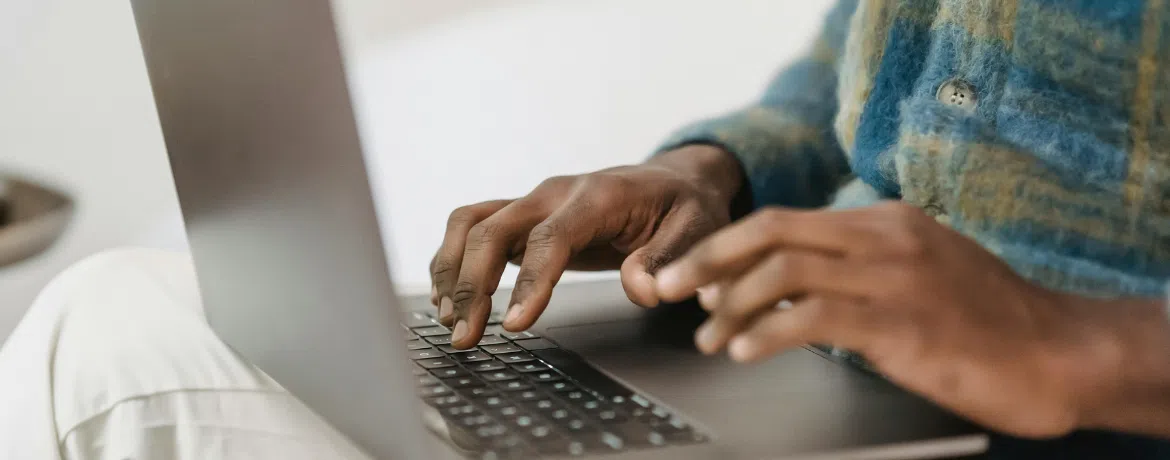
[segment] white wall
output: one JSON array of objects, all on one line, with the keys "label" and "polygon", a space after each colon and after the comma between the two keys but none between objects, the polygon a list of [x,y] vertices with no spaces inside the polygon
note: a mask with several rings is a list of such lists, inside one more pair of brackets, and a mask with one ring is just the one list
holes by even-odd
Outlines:
[{"label": "white wall", "polygon": [[[427,263],[440,238],[448,210],[480,200],[521,195],[544,177],[639,161],[670,130],[683,122],[738,106],[756,95],[777,65],[801,52],[830,2],[785,2],[773,0],[510,0],[343,0],[340,15],[345,26],[352,77],[381,210],[389,215],[386,228],[396,281],[410,292],[428,291]],[[33,176],[70,191],[80,202],[77,222],[58,247],[39,260],[0,271],[0,338],[45,281],[69,263],[108,246],[141,245],[183,248],[185,244],[176,202],[127,0],[39,0],[0,3],[0,169]]]}]

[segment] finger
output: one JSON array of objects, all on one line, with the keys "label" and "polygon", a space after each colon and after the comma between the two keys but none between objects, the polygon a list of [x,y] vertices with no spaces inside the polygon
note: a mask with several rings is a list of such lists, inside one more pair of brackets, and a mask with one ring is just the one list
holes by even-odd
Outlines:
[{"label": "finger", "polygon": [[787,349],[811,343],[829,344],[858,351],[867,349],[870,341],[885,329],[881,324],[881,314],[862,302],[842,297],[826,296],[810,296],[795,302],[790,309],[773,309],[758,316],[749,328],[734,337],[729,344],[729,353],[733,360],[743,362],[756,361]]},{"label": "finger", "polygon": [[697,289],[698,302],[703,309],[709,312],[714,310],[718,302],[725,284],[724,282],[715,282]]},{"label": "finger", "polygon": [[533,203],[522,199],[512,203],[473,227],[468,232],[458,278],[450,298],[453,305],[451,315],[440,319],[446,324],[454,323],[452,334],[452,345],[461,349],[471,348],[479,341],[492,307],[491,296],[496,290],[512,249],[518,240],[524,239],[534,224],[539,221],[541,213]]},{"label": "finger", "polygon": [[467,236],[472,227],[510,204],[513,200],[496,200],[458,208],[450,214],[443,240],[432,261],[430,269],[434,294],[432,302],[440,307],[440,317],[449,317],[453,310],[453,303],[451,299],[466,247]]},{"label": "finger", "polygon": [[774,309],[782,300],[808,296],[838,295],[865,298],[865,294],[874,294],[865,290],[881,272],[865,262],[844,259],[821,253],[790,251],[780,251],[774,253],[730,282],[720,290],[716,305],[712,309],[711,327],[704,331],[702,349],[713,352],[723,347],[731,337],[741,331],[753,317],[764,311]]},{"label": "finger", "polygon": [[547,306],[553,290],[574,254],[585,249],[599,235],[598,222],[603,221],[594,216],[583,196],[557,211],[550,217],[533,228],[528,238],[526,249],[503,326],[507,329],[515,332],[526,329],[534,323]]},{"label": "finger", "polygon": [[665,300],[680,300],[689,296],[698,288],[728,274],[755,264],[767,251],[781,246],[843,255],[854,245],[871,246],[875,241],[874,232],[858,224],[859,213],[851,211],[801,211],[770,208],[754,214],[706,239],[677,261],[662,270],[657,283],[659,294]]},{"label": "finger", "polygon": [[680,257],[698,240],[713,230],[700,209],[689,207],[677,208],[675,213],[664,220],[648,242],[635,250],[626,258],[621,267],[621,278],[623,287],[629,299],[634,303],[643,307],[653,307],[659,304],[660,300],[656,289],[654,276],[662,267]]}]

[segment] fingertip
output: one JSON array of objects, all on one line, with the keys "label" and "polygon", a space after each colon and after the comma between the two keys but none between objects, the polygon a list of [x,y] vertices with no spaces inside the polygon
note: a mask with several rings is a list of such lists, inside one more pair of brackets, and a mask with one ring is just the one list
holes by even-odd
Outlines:
[{"label": "fingertip", "polygon": [[525,319],[525,310],[522,303],[514,303],[507,311],[503,324],[504,329],[513,332],[519,332],[525,330],[527,326]]},{"label": "fingertip", "polygon": [[452,329],[451,340],[453,344],[459,344],[455,346],[458,348],[462,347],[464,340],[469,336],[469,326],[466,320],[460,319],[455,324],[454,328]]},{"label": "fingertip", "polygon": [[655,308],[660,302],[655,285],[655,278],[651,275],[643,271],[635,271],[623,280],[623,286],[629,299],[634,303],[645,308]]},{"label": "fingertip", "polygon": [[758,348],[752,339],[746,336],[740,335],[731,339],[728,346],[728,353],[732,360],[743,363],[753,360],[758,352]]},{"label": "fingertip", "polygon": [[681,272],[677,265],[671,264],[659,271],[657,275],[655,284],[656,290],[660,293],[670,293],[679,290],[681,285]]}]

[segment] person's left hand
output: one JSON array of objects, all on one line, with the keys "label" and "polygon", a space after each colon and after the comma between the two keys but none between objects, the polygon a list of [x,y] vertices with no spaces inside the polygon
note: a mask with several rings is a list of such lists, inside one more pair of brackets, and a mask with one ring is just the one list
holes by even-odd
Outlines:
[{"label": "person's left hand", "polygon": [[833,345],[857,351],[891,380],[981,424],[1015,435],[1041,438],[1065,434],[1076,427],[1080,400],[1089,392],[1087,380],[1078,377],[1076,356],[1084,358],[1102,347],[1090,342],[1084,308],[1066,302],[1067,296],[1028,283],[982,246],[937,222],[910,205],[892,201],[868,208],[840,211],[805,211],[764,209],[706,239],[660,273],[657,284],[663,301],[680,301],[696,293],[712,316],[696,333],[697,346],[708,354],[727,346],[733,359],[750,362],[805,343]]}]

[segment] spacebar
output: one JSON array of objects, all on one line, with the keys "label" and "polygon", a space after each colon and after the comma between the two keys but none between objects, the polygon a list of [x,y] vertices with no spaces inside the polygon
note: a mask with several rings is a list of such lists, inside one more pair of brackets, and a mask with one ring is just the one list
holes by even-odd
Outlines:
[{"label": "spacebar", "polygon": [[617,395],[628,399],[634,393],[582,359],[579,355],[562,349],[552,348],[553,349],[533,350],[529,351],[535,356],[571,378],[576,380],[583,386],[610,400]]}]

